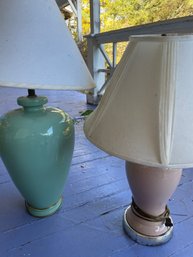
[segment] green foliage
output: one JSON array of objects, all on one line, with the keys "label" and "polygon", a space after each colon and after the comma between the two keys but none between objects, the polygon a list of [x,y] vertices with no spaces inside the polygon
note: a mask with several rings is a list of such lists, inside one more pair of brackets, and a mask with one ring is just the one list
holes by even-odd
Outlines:
[{"label": "green foliage", "polygon": [[90,115],[93,111],[92,109],[88,109],[88,110],[81,112],[81,116],[86,116]]},{"label": "green foliage", "polygon": [[137,25],[153,22],[161,20],[165,20],[178,17],[188,16],[193,14],[193,1],[191,0],[132,0],[101,0],[101,27],[102,31],[106,31],[110,30]]},{"label": "green foliage", "polygon": [[[114,30],[127,27],[132,26],[164,20],[180,17],[186,16],[193,15],[193,0],[100,0],[101,10],[101,32]],[[89,34],[90,32],[89,0],[82,0],[82,6],[83,28],[83,34]],[[126,44],[120,42],[118,50],[118,59],[120,59],[125,48]],[[112,46],[105,46],[108,53],[112,52]]]},{"label": "green foliage", "polygon": [[146,8],[146,10],[148,14],[148,21],[151,22],[157,21],[160,20],[165,20],[180,17],[191,15],[193,14],[193,1],[187,0],[169,0],[171,1],[165,0],[154,0],[150,1],[147,1]]}]

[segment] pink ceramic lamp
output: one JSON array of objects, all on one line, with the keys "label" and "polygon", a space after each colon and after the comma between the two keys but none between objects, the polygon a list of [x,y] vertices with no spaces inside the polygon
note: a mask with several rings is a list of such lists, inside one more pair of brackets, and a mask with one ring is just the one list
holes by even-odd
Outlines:
[{"label": "pink ceramic lamp", "polygon": [[153,36],[139,36],[131,37],[129,44],[121,61],[117,67],[109,83],[106,91],[97,109],[87,119],[85,125],[85,133],[88,139],[103,150],[126,161],[126,170],[128,179],[133,196],[132,204],[126,210],[124,216],[124,227],[128,235],[137,242],[147,245],[158,245],[166,242],[172,237],[173,226],[167,205],[168,200],[176,189],[182,173],[182,168],[193,166],[193,96],[193,35],[177,35],[163,36],[155,35]]}]

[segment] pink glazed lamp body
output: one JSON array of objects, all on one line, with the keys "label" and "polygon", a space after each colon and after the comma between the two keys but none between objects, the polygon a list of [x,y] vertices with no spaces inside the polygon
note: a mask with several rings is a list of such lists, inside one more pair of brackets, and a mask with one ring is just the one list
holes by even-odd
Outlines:
[{"label": "pink glazed lamp body", "polygon": [[169,215],[169,210],[166,206],[169,199],[174,192],[179,182],[181,177],[182,171],[181,169],[159,168],[145,166],[143,165],[126,162],[126,171],[128,180],[133,196],[133,202],[125,212],[124,219],[124,227],[126,231],[133,239],[139,243],[146,245],[157,245],[162,244],[166,242],[171,238],[173,229],[172,221]]}]

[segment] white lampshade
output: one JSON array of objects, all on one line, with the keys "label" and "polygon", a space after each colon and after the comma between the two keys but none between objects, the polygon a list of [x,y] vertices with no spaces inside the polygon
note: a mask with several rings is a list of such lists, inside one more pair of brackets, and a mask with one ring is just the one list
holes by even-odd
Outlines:
[{"label": "white lampshade", "polygon": [[108,84],[107,89],[98,107],[87,119],[85,125],[85,133],[89,140],[105,151],[128,161],[151,166],[172,167],[193,167],[193,35],[174,36],[141,36],[131,37],[130,42],[122,59]]},{"label": "white lampshade", "polygon": [[28,88],[34,89],[38,88],[45,89],[54,89],[77,90],[88,89],[93,88],[94,84],[93,80],[79,51],[71,35],[59,10],[55,0],[1,0],[0,3],[0,86]]}]

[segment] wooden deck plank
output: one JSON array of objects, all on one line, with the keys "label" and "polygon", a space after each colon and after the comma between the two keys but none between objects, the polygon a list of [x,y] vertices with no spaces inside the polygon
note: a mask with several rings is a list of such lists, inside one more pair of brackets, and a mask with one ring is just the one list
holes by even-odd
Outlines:
[{"label": "wooden deck plank", "polygon": [[10,257],[24,256],[24,254],[36,257],[44,256],[51,257],[56,256],[61,257],[65,256],[78,257],[84,257],[91,256],[93,257],[104,256],[104,257],[112,251],[112,241],[113,243],[113,248],[118,249],[124,247],[128,244],[127,239],[123,240],[110,232],[109,233],[94,229],[91,227],[84,224],[81,224],[68,230],[62,231],[54,234],[42,239],[34,241],[30,244],[22,246],[22,248],[15,249],[9,252]]}]

